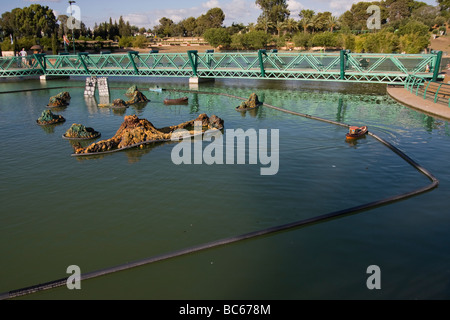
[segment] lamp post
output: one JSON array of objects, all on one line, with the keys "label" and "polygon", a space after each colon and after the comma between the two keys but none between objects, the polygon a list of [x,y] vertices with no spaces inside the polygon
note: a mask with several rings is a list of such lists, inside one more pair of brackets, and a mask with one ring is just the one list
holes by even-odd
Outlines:
[{"label": "lamp post", "polygon": [[[76,52],[74,38],[74,28],[72,28],[72,35],[73,45],[74,55]],[[76,1],[68,1],[70,6],[71,22],[73,22],[72,17],[72,3],[76,3]]]}]

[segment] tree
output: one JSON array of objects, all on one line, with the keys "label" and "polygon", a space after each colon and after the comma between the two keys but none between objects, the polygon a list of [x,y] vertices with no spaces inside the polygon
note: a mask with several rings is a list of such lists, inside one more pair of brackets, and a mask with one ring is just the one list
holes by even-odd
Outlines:
[{"label": "tree", "polygon": [[221,8],[216,7],[209,10],[208,11],[205,15],[206,19],[208,19],[209,23],[209,28],[218,28],[222,27],[223,22],[225,18],[225,14],[223,12]]},{"label": "tree", "polygon": [[335,17],[330,15],[327,22],[329,29],[330,27],[330,32],[333,32],[335,28],[339,26],[339,22],[338,18]]},{"label": "tree", "polygon": [[278,37],[280,37],[282,32],[286,29],[286,22],[278,21],[276,25],[276,28],[278,33]]},{"label": "tree", "polygon": [[264,30],[264,32],[268,33],[269,29],[272,29],[274,26],[273,21],[272,23],[270,19],[268,16],[264,16],[259,18],[258,17],[258,22],[257,26],[260,30]]},{"label": "tree", "polygon": [[289,16],[290,12],[288,9],[287,0],[256,0],[255,3],[261,8],[263,12],[258,18],[258,23],[264,19],[267,21],[269,21],[264,24],[275,27],[278,21],[284,22]]},{"label": "tree", "polygon": [[450,8],[450,0],[437,0],[438,3],[440,8],[440,11],[448,11]]},{"label": "tree", "polygon": [[297,31],[299,27],[298,23],[295,19],[291,18],[290,18],[286,20],[286,31],[291,33]]},{"label": "tree", "polygon": [[315,12],[312,10],[308,9],[304,9],[300,11],[299,15],[301,19],[300,22],[300,24],[303,28],[303,32],[306,33],[308,28],[312,26],[313,16],[314,18]]},{"label": "tree", "polygon": [[218,28],[222,27],[223,22],[225,18],[225,16],[221,8],[213,8],[207,11],[207,13],[200,16],[196,19],[196,27],[194,33],[200,36],[200,35],[204,34],[205,31],[210,28]]},{"label": "tree", "polygon": [[408,0],[399,0],[397,1],[392,3],[392,4],[389,8],[389,21],[392,22],[399,20],[405,19],[411,15],[410,9],[408,4]]},{"label": "tree", "polygon": [[159,25],[157,25],[154,29],[155,33],[159,36],[161,37],[168,36],[168,37],[172,35],[173,31],[172,26],[173,28],[174,23],[173,20],[170,19],[166,17],[164,17],[159,20]]},{"label": "tree", "polygon": [[194,17],[190,17],[188,18],[181,21],[181,22],[186,32],[186,36],[193,36],[194,31],[197,26],[196,24],[196,20]]},{"label": "tree", "polygon": [[50,37],[55,32],[57,25],[57,20],[53,12],[49,7],[37,4],[33,4],[28,7],[14,9],[10,12],[3,13],[0,21],[0,25],[6,34],[15,34],[13,35],[19,38],[24,37],[36,37],[40,38],[44,36]]},{"label": "tree", "polygon": [[120,16],[118,26],[119,35],[120,37],[124,37],[131,36],[131,28],[128,21],[126,24],[122,16]]},{"label": "tree", "polygon": [[381,23],[385,22],[385,16],[384,12],[385,8],[378,2],[359,2],[352,5],[351,9],[343,13],[339,18],[340,22],[343,26],[348,26],[352,30],[367,30],[367,20],[371,14],[367,13],[367,9],[370,5],[374,4],[379,6],[381,10]]},{"label": "tree", "polygon": [[435,7],[428,5],[418,8],[412,12],[411,18],[424,24],[431,28],[435,25],[435,21],[439,14],[439,7]]},{"label": "tree", "polygon": [[231,43],[231,37],[225,28],[210,28],[205,32],[203,36],[206,41],[212,46],[217,48],[220,44],[224,47],[228,47]]},{"label": "tree", "polygon": [[58,15],[57,20],[60,22],[58,30],[58,37],[61,38],[64,36],[62,35],[67,35],[68,31],[67,24],[68,16],[66,15]]},{"label": "tree", "polygon": [[330,19],[332,15],[331,12],[325,11],[327,12],[320,12],[313,18],[312,25],[314,31],[324,31],[328,29],[328,24]]},{"label": "tree", "polygon": [[424,24],[418,21],[412,20],[411,19],[408,23],[398,29],[398,34],[401,35],[411,34],[415,34],[419,36],[423,36],[428,37],[429,35],[429,27]]},{"label": "tree", "polygon": [[252,50],[265,48],[271,39],[271,36],[266,33],[262,31],[252,31],[250,32],[242,35],[242,44],[244,48],[244,49],[248,49]]}]

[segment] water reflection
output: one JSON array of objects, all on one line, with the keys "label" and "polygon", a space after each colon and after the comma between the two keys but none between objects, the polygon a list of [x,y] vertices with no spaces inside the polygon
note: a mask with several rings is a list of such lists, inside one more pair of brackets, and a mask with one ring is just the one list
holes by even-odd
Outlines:
[{"label": "water reflection", "polygon": [[145,108],[148,102],[140,102],[142,103],[137,103],[129,106],[134,110],[135,110],[136,114],[140,116],[142,115]]},{"label": "water reflection", "polygon": [[199,95],[198,93],[194,93],[192,96],[192,98],[190,100],[190,113],[193,114],[199,112],[200,108],[199,99]]},{"label": "water reflection", "polygon": [[66,110],[68,105],[60,106],[56,107],[48,106],[49,105],[45,106],[53,112],[58,112]]},{"label": "water reflection", "polygon": [[339,122],[344,122],[345,117],[346,105],[345,106],[343,102],[343,98],[341,95],[338,100],[338,108],[336,116],[336,121]]},{"label": "water reflection", "polygon": [[258,116],[258,112],[261,108],[262,107],[258,107],[256,108],[251,110],[237,111],[240,112],[242,117],[245,118],[247,115],[247,113],[252,117],[254,118]]},{"label": "water reflection", "polygon": [[61,125],[65,123],[64,122],[60,122],[58,123],[46,125],[39,125],[43,130],[46,134],[53,134],[55,130],[56,127]]},{"label": "water reflection", "polygon": [[112,111],[114,115],[123,116],[124,116],[128,107],[124,106],[126,107],[112,107],[110,108]]},{"label": "water reflection", "polygon": [[366,139],[366,135],[363,136],[357,139],[345,139],[345,142],[348,143],[349,146],[357,148],[356,147],[357,145],[360,140],[364,140]]},{"label": "water reflection", "polygon": [[[139,162],[143,156],[149,153],[154,149],[158,147],[164,146],[166,145],[180,143],[177,141],[165,141],[161,142],[155,142],[143,145],[137,146],[137,147],[120,151],[97,155],[79,156],[74,157],[79,161],[85,161],[101,159],[108,156],[117,154],[118,153],[122,153],[126,154],[128,161],[130,164]],[[88,143],[84,146],[87,146],[91,143]]]},{"label": "water reflection", "polygon": [[88,111],[90,114],[94,114],[98,112],[98,104],[95,97],[93,96],[84,96],[85,103]]}]

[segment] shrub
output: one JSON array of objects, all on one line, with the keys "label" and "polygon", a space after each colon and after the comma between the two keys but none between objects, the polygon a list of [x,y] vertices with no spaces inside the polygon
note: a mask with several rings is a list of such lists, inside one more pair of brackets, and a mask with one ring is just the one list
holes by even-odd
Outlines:
[{"label": "shrub", "polygon": [[303,33],[303,32],[301,33],[297,33],[293,38],[294,45],[297,47],[301,47],[308,48],[309,46],[309,42],[311,38],[311,35],[307,33]]},{"label": "shrub", "polygon": [[210,45],[214,47],[218,47],[220,45],[224,47],[229,47],[232,41],[230,34],[228,33],[226,29],[222,28],[210,28],[204,33],[203,37]]},{"label": "shrub", "polygon": [[135,47],[143,49],[147,48],[147,38],[145,36],[141,35],[139,36],[137,36],[132,42],[132,46]]},{"label": "shrub", "polygon": [[311,40],[310,39],[311,46],[332,47],[336,47],[338,44],[337,38],[336,34],[329,32],[325,32],[321,33],[318,33],[313,36]]},{"label": "shrub", "polygon": [[126,47],[131,47],[133,43],[133,38],[130,36],[125,36],[121,37],[118,43],[119,47],[125,48]]},{"label": "shrub", "polygon": [[399,44],[400,50],[405,52],[408,53],[414,54],[422,52],[425,48],[427,48],[430,43],[429,37],[427,36],[416,34],[407,34],[402,36],[401,36],[399,40]]}]

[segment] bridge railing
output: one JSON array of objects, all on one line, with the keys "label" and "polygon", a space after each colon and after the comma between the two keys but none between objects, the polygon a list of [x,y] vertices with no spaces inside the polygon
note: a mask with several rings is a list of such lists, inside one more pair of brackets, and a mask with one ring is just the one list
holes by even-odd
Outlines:
[{"label": "bridge railing", "polygon": [[40,73],[50,75],[144,76],[177,77],[188,77],[197,76],[207,78],[260,78],[306,80],[317,80],[392,83],[404,83],[409,75],[431,75],[435,81],[438,76],[439,67],[441,56],[437,54],[382,54],[354,53],[342,50],[337,52],[323,53],[301,52],[282,52],[263,50],[248,52],[209,52],[188,51],[184,53],[141,53],[133,51],[122,54],[92,54],[84,53],[57,55],[34,55],[26,58],[29,63],[20,65],[21,59],[16,57],[0,59],[0,76],[29,75]]},{"label": "bridge railing", "polygon": [[21,57],[16,56],[12,57],[0,57],[0,76],[6,77],[11,76],[26,76],[39,74],[43,74],[43,64],[42,55],[29,55],[31,56]]},{"label": "bridge railing", "polygon": [[444,83],[440,81],[434,81],[420,76],[410,75],[405,83],[404,87],[410,92],[417,96],[421,97],[425,100],[429,100],[434,102],[446,105],[450,108],[450,84]]}]

